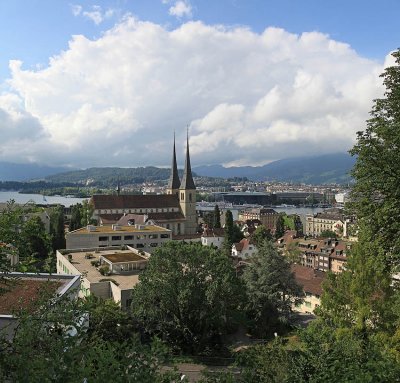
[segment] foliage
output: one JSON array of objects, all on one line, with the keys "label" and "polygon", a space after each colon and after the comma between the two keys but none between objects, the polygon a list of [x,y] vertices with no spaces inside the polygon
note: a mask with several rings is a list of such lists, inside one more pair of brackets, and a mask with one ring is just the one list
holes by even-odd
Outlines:
[{"label": "foliage", "polygon": [[291,271],[289,263],[286,258],[279,254],[271,242],[264,241],[259,248],[258,254],[253,258],[251,264],[244,269],[243,278],[247,292],[246,309],[251,333],[260,337],[265,337],[269,335],[278,327],[280,323],[285,323],[290,315],[292,305],[301,301],[300,297],[303,295],[302,290],[297,284]]},{"label": "foliage", "polygon": [[20,243],[20,238],[18,232],[22,226],[23,222],[22,218],[23,214],[22,208],[18,205],[16,205],[14,200],[8,201],[6,206],[3,210],[0,215],[0,241],[7,244],[11,244],[15,246],[15,247],[19,247]]},{"label": "foliage", "polygon": [[173,348],[193,353],[215,348],[221,344],[221,336],[234,328],[238,313],[238,306],[241,301],[242,293],[241,283],[237,278],[229,259],[214,249],[195,243],[183,243],[169,242],[154,252],[149,260],[146,270],[140,275],[140,283],[134,287],[132,299],[135,303],[132,308],[134,316],[148,333],[160,336]]},{"label": "foliage", "polygon": [[267,228],[263,225],[259,225],[252,235],[253,240],[257,247],[261,246],[262,244],[265,240],[270,241],[272,240],[272,235],[270,230],[266,229]]},{"label": "foliage", "polygon": [[24,223],[21,230],[19,234],[21,245],[19,249],[19,255],[22,260],[26,259],[32,256],[33,257],[38,260],[43,260],[47,258],[51,250],[50,239],[45,230],[45,227],[39,216],[33,216]]},{"label": "foliage", "polygon": [[63,207],[59,205],[51,211],[50,216],[50,233],[52,249],[54,253],[59,249],[64,249],[66,245],[65,238],[64,215],[64,211]]},{"label": "foliage", "polygon": [[220,217],[221,219],[221,213],[218,205],[216,203],[214,210],[214,223],[213,227],[216,228],[221,228],[221,222]]},{"label": "foliage", "polygon": [[320,233],[319,237],[322,238],[336,238],[337,236],[337,235],[334,231],[330,230],[324,230]]},{"label": "foliage", "polygon": [[275,230],[275,239],[281,238],[284,234],[285,232],[285,228],[284,219],[282,215],[283,214],[280,214],[277,220]]},{"label": "foliage", "polygon": [[364,234],[371,240],[377,241],[380,247],[385,250],[385,263],[390,267],[398,267],[400,255],[400,224],[398,218],[400,214],[400,121],[400,49],[392,54],[395,59],[395,65],[386,68],[381,76],[386,89],[384,97],[375,101],[365,130],[357,133],[357,142],[350,153],[357,158],[352,174],[356,181],[352,191],[352,201],[351,208],[356,214],[358,220],[364,222]]},{"label": "foliage", "polygon": [[71,208],[71,217],[69,225],[69,230],[70,232],[78,229],[82,227],[82,215],[81,217],[82,204],[78,203],[79,204],[72,205]]},{"label": "foliage", "polygon": [[[110,338],[110,323],[106,324],[98,321],[107,310],[92,302],[92,306],[83,301],[70,301],[66,299],[60,299],[56,304],[46,296],[37,304],[37,308],[31,313],[23,311],[18,314],[19,322],[12,343],[4,338],[0,339],[0,381],[28,382],[82,382],[86,380],[90,382],[103,382],[107,381],[120,382],[168,382],[177,381],[177,374],[173,372],[164,374],[160,373],[160,364],[165,360],[166,350],[158,341],[149,346],[142,346],[135,335],[128,335],[125,341],[117,341]],[[106,314],[106,320],[119,319],[115,308],[111,308],[112,315]],[[95,321],[88,326],[87,321],[88,316]],[[96,315],[96,309],[101,311]]]},{"label": "foliage", "polygon": [[225,234],[224,235],[223,250],[226,255],[231,255],[232,250],[234,231],[234,225],[232,212],[228,209],[225,214],[225,223],[224,230]]}]

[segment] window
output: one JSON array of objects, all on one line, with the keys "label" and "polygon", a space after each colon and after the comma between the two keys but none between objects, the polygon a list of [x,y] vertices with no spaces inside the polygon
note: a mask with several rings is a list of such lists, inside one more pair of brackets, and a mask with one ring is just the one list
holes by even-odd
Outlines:
[{"label": "window", "polygon": [[126,235],[125,237],[124,235],[124,240],[133,240],[134,236],[132,235]]},{"label": "window", "polygon": [[144,244],[142,243],[137,243],[136,246],[136,248],[144,248]]},{"label": "window", "polygon": [[142,234],[141,235],[137,235],[137,239],[145,239],[146,237],[146,235]]},{"label": "window", "polygon": [[192,202],[192,193],[189,193],[189,201]]},{"label": "window", "polygon": [[156,247],[159,245],[156,243],[150,243],[150,247]]},{"label": "window", "polygon": [[151,234],[147,237],[150,239],[157,239],[158,237],[158,235],[156,234]]},{"label": "window", "polygon": [[112,241],[117,241],[121,240],[121,236],[112,236]]},{"label": "window", "polygon": [[100,236],[99,239],[99,241],[108,241],[108,236]]},{"label": "window", "polygon": [[[160,238],[170,238],[169,234],[160,234]],[[167,226],[169,226],[168,224]]]}]

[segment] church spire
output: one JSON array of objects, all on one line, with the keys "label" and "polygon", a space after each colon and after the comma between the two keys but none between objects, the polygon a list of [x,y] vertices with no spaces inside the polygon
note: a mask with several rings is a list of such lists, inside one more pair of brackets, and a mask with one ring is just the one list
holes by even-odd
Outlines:
[{"label": "church spire", "polygon": [[174,133],[174,134],[173,155],[171,169],[171,173],[168,184],[168,189],[172,190],[176,190],[179,189],[180,183],[178,172],[176,157],[175,140],[175,131]]},{"label": "church spire", "polygon": [[195,190],[196,188],[193,180],[190,161],[189,147],[188,130],[187,131],[187,144],[186,155],[184,172],[182,180],[180,187],[181,190]]}]

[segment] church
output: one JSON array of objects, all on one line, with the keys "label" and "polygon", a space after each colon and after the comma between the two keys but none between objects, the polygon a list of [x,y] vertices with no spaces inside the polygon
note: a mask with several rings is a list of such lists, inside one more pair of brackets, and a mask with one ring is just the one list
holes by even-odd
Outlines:
[{"label": "church", "polygon": [[97,220],[100,225],[106,225],[117,224],[126,221],[130,224],[138,223],[142,224],[148,221],[171,230],[174,235],[189,235],[196,234],[198,229],[196,207],[196,188],[194,183],[191,169],[189,147],[189,141],[187,136],[187,143],[185,165],[182,180],[179,179],[176,157],[175,138],[174,139],[171,172],[167,188],[167,193],[162,195],[119,195],[92,195],[91,202],[94,208],[93,218]]}]

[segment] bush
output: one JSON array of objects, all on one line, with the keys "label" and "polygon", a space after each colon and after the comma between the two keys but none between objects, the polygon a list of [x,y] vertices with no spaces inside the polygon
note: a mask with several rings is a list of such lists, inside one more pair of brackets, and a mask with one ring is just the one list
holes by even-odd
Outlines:
[{"label": "bush", "polygon": [[103,265],[105,266],[100,267],[99,271],[101,274],[102,275],[106,276],[110,274],[110,270],[108,265]]}]

